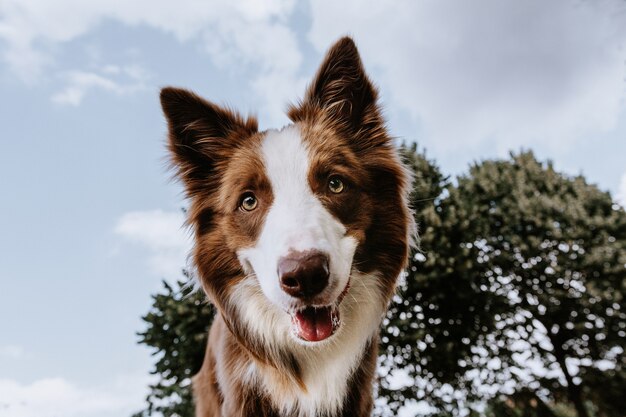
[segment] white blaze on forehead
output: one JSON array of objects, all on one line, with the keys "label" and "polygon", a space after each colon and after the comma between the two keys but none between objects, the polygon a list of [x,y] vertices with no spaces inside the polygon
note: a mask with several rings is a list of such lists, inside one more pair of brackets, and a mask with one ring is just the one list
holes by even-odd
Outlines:
[{"label": "white blaze on forehead", "polygon": [[273,243],[286,246],[282,248],[300,251],[314,248],[322,250],[327,249],[328,240],[332,238],[329,234],[343,236],[346,228],[332,217],[313,193],[308,180],[310,165],[309,153],[302,141],[299,129],[295,126],[291,126],[279,131],[273,131],[269,132],[263,143],[262,149],[266,172],[271,184],[274,200],[272,207],[266,219],[266,224],[263,237],[272,239]]},{"label": "white blaze on forehead", "polygon": [[[299,129],[294,126],[290,126],[280,131],[269,131],[263,143],[262,149],[266,172],[271,184],[274,198],[273,205],[266,220],[266,229],[268,233],[265,237],[277,237],[279,233],[301,227],[306,228],[307,224],[301,224],[302,221],[313,221],[312,216],[307,215],[319,205],[319,201],[314,197],[308,182],[308,174],[310,165],[308,152],[301,140]],[[306,242],[279,242],[283,244],[293,244],[295,249],[305,249]]]},{"label": "white blaze on forehead", "polygon": [[353,257],[356,246],[356,239],[346,235],[346,227],[327,210],[313,192],[309,183],[310,157],[309,151],[302,140],[299,128],[293,125],[280,130],[271,130],[265,136],[261,149],[266,174],[270,181],[273,197],[273,202],[267,213],[262,230],[254,247],[242,249],[238,253],[243,265],[251,266],[258,279],[265,294],[272,302],[288,309],[294,300],[281,290],[277,273],[278,260],[293,251],[319,250],[330,256],[330,280],[327,294],[329,298],[336,298],[345,286],[349,277]]}]

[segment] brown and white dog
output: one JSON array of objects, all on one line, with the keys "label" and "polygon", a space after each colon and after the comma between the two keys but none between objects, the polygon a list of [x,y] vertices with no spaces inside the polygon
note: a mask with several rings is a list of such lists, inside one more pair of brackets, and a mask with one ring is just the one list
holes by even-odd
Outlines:
[{"label": "brown and white dog", "polygon": [[189,221],[195,232],[194,260],[202,286],[218,312],[210,331],[203,367],[193,380],[197,417],[297,416],[370,416],[373,405],[372,385],[375,374],[379,326],[407,257],[414,223],[406,201],[411,181],[388,134],[377,101],[377,92],[365,73],[355,43],[348,37],[339,40],[330,50],[302,102],[287,111],[293,123],[279,130],[258,131],[256,121],[214,104],[186,90],[165,87],[161,93],[161,103],[169,125],[169,146],[173,163],[190,199]]}]

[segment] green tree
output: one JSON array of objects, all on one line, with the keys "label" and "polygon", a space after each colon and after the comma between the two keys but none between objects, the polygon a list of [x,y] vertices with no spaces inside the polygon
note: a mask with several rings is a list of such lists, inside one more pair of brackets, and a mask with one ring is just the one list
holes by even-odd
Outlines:
[{"label": "green tree", "polygon": [[153,354],[156,358],[155,366],[151,373],[158,376],[158,381],[149,387],[150,393],[146,399],[147,405],[146,409],[137,413],[132,417],[152,416],[155,412],[166,417],[194,417],[194,412],[191,388],[191,378],[201,367],[205,351],[208,329],[213,319],[214,309],[207,301],[201,290],[194,291],[188,272],[183,270],[185,281],[178,281],[174,287],[164,281],[164,292],[153,296],[153,305],[149,312],[142,319],[147,324],[146,329],[139,333],[139,342],[155,349]]},{"label": "green tree", "polygon": [[[383,326],[381,356],[383,368],[379,391],[393,413],[413,399],[424,400],[440,412],[455,415],[484,396],[476,389],[506,378],[497,372],[483,373],[479,379],[470,375],[474,370],[486,367],[489,359],[497,355],[504,357],[508,351],[496,345],[490,336],[496,329],[497,318],[509,309],[506,294],[483,290],[491,282],[487,272],[493,267],[490,263],[481,261],[479,248],[471,244],[476,236],[474,228],[476,220],[456,196],[456,188],[434,163],[413,147],[405,150],[405,160],[415,176],[411,202],[419,228],[420,244],[411,256],[406,275],[400,285],[400,291],[391,304]],[[400,388],[396,384],[398,369],[412,382]],[[490,353],[478,355],[477,351]]]},{"label": "green tree", "polygon": [[[626,287],[626,214],[612,199],[610,195],[587,183],[582,176],[569,177],[555,171],[551,163],[541,164],[531,152],[524,152],[504,161],[489,161],[474,165],[467,176],[461,177],[449,199],[464,210],[464,217],[472,222],[469,245],[479,249],[479,260],[490,266],[484,274],[489,283],[481,284],[481,291],[505,297],[509,305],[506,312],[498,315],[493,340],[504,348],[513,360],[501,367],[517,375],[518,383],[558,399],[562,392],[575,408],[579,417],[589,416],[582,391],[605,388],[585,386],[583,377],[591,370],[598,372],[606,366],[619,370],[623,363],[622,353],[626,347],[626,313],[622,296]],[[531,360],[535,366],[526,366]]]},{"label": "green tree", "polygon": [[381,381],[382,393],[390,399],[393,410],[410,398],[425,399],[442,410],[455,415],[478,399],[485,400],[503,392],[517,397],[520,392],[531,392],[553,402],[570,401],[579,417],[587,417],[591,408],[599,415],[624,416],[614,404],[623,404],[622,395],[613,392],[624,392],[623,374],[626,322],[623,297],[626,284],[626,214],[612,200],[610,195],[589,184],[580,176],[571,178],[555,171],[552,165],[539,163],[529,151],[504,160],[483,162],[472,166],[468,174],[458,178],[456,185],[447,185],[431,207],[419,207],[420,194],[413,197],[418,219],[422,226],[422,248],[413,258],[400,296],[391,308],[383,341],[387,356],[384,362],[407,373],[415,383],[400,390],[393,389],[388,376]]}]

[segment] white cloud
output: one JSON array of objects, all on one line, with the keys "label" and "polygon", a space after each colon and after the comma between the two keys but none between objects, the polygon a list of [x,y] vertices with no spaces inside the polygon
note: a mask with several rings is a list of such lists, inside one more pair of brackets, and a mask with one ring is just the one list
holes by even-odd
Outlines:
[{"label": "white cloud", "polygon": [[107,417],[120,415],[128,415],[141,409],[150,379],[144,376],[125,375],[117,378],[106,386],[88,387],[74,383],[62,378],[43,378],[28,384],[24,384],[10,379],[0,379],[0,415],[9,415],[13,417]]},{"label": "white cloud", "polygon": [[[295,4],[293,0],[272,0],[264,2],[219,0],[208,3],[201,0],[182,0],[175,2],[163,0],[140,0],[136,1],[108,0],[77,1],[73,0],[4,0],[0,5],[0,41],[4,40],[3,57],[15,74],[25,80],[37,80],[46,68],[53,68],[54,54],[59,45],[79,38],[98,28],[99,24],[105,20],[115,21],[129,26],[143,26],[171,34],[181,41],[201,41],[216,64],[237,68],[244,64],[256,74],[250,84],[263,108],[263,115],[269,117],[271,122],[284,121],[283,107],[287,99],[292,98],[294,89],[302,86],[303,82],[296,75],[302,60],[295,35],[287,23]],[[79,102],[86,88],[98,88],[108,91],[116,91],[120,88],[107,77],[90,75],[79,72],[73,76],[81,78],[82,87],[71,84],[67,90],[56,96],[56,101],[72,104]],[[274,84],[266,84],[267,79]]]},{"label": "white cloud", "polygon": [[168,212],[161,210],[153,210],[151,211],[137,211],[126,213],[117,221],[114,232],[130,242],[141,245],[150,251],[148,262],[153,272],[167,278],[178,276],[182,267],[186,264],[187,255],[191,247],[191,241],[188,231],[183,227],[184,215],[180,212]]},{"label": "white cloud", "polygon": [[284,115],[287,101],[294,99],[295,95],[304,90],[307,79],[297,76],[303,60],[294,33],[284,24],[256,22],[246,26],[246,30],[241,30],[239,25],[230,25],[223,28],[217,33],[211,33],[205,37],[208,50],[217,65],[223,68],[237,68],[244,64],[254,69],[255,75],[250,83],[253,91],[259,100],[257,104],[261,106],[263,116],[267,117],[270,124],[282,123],[287,119]]},{"label": "white cloud", "polygon": [[[357,38],[368,66],[376,72],[376,78],[383,86],[389,111],[406,110],[421,126],[427,146],[444,150],[489,144],[501,150],[540,143],[563,147],[589,134],[613,129],[625,100],[626,4],[620,0],[583,1],[567,0],[518,2],[513,0],[439,1],[364,2],[360,0],[310,2],[312,22],[309,38],[320,53],[339,36],[349,32]],[[54,73],[60,66],[55,56],[60,46],[97,30],[103,21],[111,21],[134,27],[140,26],[170,34],[182,42],[200,43],[216,65],[230,70],[242,68],[253,72],[249,82],[251,106],[258,107],[268,124],[284,123],[283,107],[306,83],[300,75],[303,59],[295,33],[294,0],[273,0],[265,2],[220,0],[209,3],[199,0],[165,1],[77,0],[3,0],[0,9],[0,53],[15,74],[24,79],[37,79],[47,69]],[[69,84],[53,98],[55,102],[77,104],[88,91],[129,91],[130,86],[115,78],[114,67],[99,72],[62,68]]]},{"label": "white cloud", "polygon": [[313,23],[308,37],[320,52],[339,36],[348,33],[355,35],[368,66],[376,71],[385,89],[388,107],[407,110],[422,125],[428,146],[445,150],[489,143],[501,149],[547,141],[553,146],[561,146],[591,132],[608,131],[615,127],[620,109],[624,104],[624,87],[626,51],[626,2],[615,0],[593,2],[570,0],[546,1],[482,0],[473,2],[455,1],[423,1],[371,2],[365,5],[361,0],[340,1],[311,1]]},{"label": "white cloud", "polygon": [[23,347],[15,345],[5,345],[0,347],[0,359],[18,359],[23,357],[25,353]]},{"label": "white cloud", "polygon": [[626,208],[626,171],[622,176],[620,182],[618,190],[615,198],[617,202],[621,204],[622,206]]},{"label": "white cloud", "polygon": [[135,66],[122,67],[111,65],[107,65],[99,72],[75,71],[71,71],[66,74],[67,84],[65,88],[51,97],[51,100],[56,103],[76,106],[80,104],[87,93],[93,90],[102,90],[121,95],[132,93],[146,88],[145,81],[147,74],[142,68]]}]

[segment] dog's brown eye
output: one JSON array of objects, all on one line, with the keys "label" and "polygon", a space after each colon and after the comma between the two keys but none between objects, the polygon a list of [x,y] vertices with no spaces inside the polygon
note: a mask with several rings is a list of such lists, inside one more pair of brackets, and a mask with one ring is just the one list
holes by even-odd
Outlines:
[{"label": "dog's brown eye", "polygon": [[254,194],[250,193],[245,193],[242,197],[240,205],[240,208],[245,211],[250,211],[254,210],[257,206],[258,205],[258,201],[254,195]]},{"label": "dog's brown eye", "polygon": [[329,180],[328,184],[329,190],[333,193],[337,194],[342,192],[344,189],[344,184],[342,180],[337,176],[332,176]]}]

